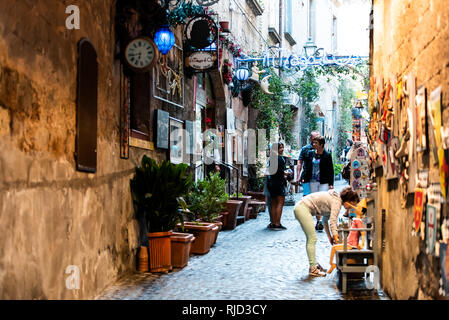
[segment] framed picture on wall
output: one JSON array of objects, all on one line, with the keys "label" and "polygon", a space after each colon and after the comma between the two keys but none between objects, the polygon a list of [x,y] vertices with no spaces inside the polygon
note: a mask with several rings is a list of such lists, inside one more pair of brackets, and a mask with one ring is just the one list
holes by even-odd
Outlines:
[{"label": "framed picture on wall", "polygon": [[232,108],[228,108],[227,111],[227,132],[232,134],[234,133],[236,128],[234,111],[233,110]]},{"label": "framed picture on wall", "polygon": [[194,153],[194,125],[195,123],[191,121],[187,120],[185,122],[186,128],[186,132],[187,136],[185,137],[186,147],[186,154],[190,155]]},{"label": "framed picture on wall", "polygon": [[156,143],[156,147],[162,149],[168,149],[169,145],[169,119],[170,117],[168,112],[161,110],[156,110],[157,132]]},{"label": "framed picture on wall", "polygon": [[174,164],[179,164],[183,162],[183,122],[179,120],[174,118],[170,118],[170,162]]}]

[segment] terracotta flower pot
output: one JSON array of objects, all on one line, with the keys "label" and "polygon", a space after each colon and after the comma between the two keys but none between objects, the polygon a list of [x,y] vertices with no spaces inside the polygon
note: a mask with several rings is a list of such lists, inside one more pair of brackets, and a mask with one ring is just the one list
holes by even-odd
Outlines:
[{"label": "terracotta flower pot", "polygon": [[219,23],[221,28],[223,32],[229,32],[229,21],[220,21]]},{"label": "terracotta flower pot", "polygon": [[138,258],[138,263],[137,270],[140,272],[148,272],[149,268],[148,259],[148,248],[144,246],[141,246],[139,251]]},{"label": "terracotta flower pot", "polygon": [[250,195],[253,199],[261,201],[266,202],[266,194],[265,196],[264,192],[259,192],[249,191],[248,193],[249,197]]},{"label": "terracotta flower pot", "polygon": [[212,246],[216,243],[218,236],[219,232],[222,230],[223,224],[223,223],[219,221],[215,221],[217,222],[214,222],[215,226],[213,230],[214,230],[214,236],[212,238],[211,246]]},{"label": "terracotta flower pot", "polygon": [[215,243],[218,236],[219,230],[219,226],[214,224],[214,226],[212,230],[212,235],[210,237],[210,247],[212,247]]},{"label": "terracotta flower pot", "polygon": [[234,197],[230,199],[232,200],[243,201],[243,203],[241,207],[240,208],[238,216],[246,216],[247,209],[250,201],[252,197],[250,196],[243,196],[241,197]]},{"label": "terracotta flower pot", "polygon": [[237,224],[237,218],[239,210],[243,203],[243,201],[239,200],[240,201],[234,200],[228,200],[226,204],[227,209],[225,210],[229,213],[227,217],[226,223],[224,223],[223,228],[225,230],[231,230],[235,228]]},{"label": "terracotta flower pot", "polygon": [[149,247],[149,263],[151,272],[164,272],[172,270],[171,257],[171,238],[172,230],[167,232],[162,232],[148,233]]},{"label": "terracotta flower pot", "polygon": [[185,267],[188,263],[192,243],[195,239],[193,234],[187,233],[181,233],[173,232],[171,236],[171,254],[172,266],[177,268],[181,268]]},{"label": "terracotta flower pot", "polygon": [[245,217],[245,221],[248,221],[250,219],[251,213],[253,210],[253,208],[252,207],[248,207],[246,211]]},{"label": "terracotta flower pot", "polygon": [[[184,222],[184,230],[188,232],[193,234],[195,238],[194,242],[192,244],[190,252],[196,254],[205,254],[210,251],[211,243],[211,238],[214,236],[213,231],[215,224],[202,222],[198,224],[194,222]],[[178,228],[181,228],[181,224],[178,224]]]},{"label": "terracotta flower pot", "polygon": [[222,229],[224,229],[224,226],[228,225],[227,224],[229,213],[230,212],[222,212],[220,213],[221,219],[218,220],[222,222]]}]

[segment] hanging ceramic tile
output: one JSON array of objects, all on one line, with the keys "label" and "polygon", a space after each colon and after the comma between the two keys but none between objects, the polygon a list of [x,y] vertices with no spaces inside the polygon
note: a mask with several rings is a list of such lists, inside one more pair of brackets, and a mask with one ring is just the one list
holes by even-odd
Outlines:
[{"label": "hanging ceramic tile", "polygon": [[416,144],[418,152],[423,152],[427,150],[427,141],[426,122],[427,118],[426,101],[426,88],[422,86],[418,89],[418,93],[416,97],[416,113],[417,117],[416,128]]},{"label": "hanging ceramic tile", "polygon": [[426,233],[425,231],[427,248],[426,253],[429,254],[433,254],[434,252],[436,239],[437,227],[437,211],[440,206],[440,205],[427,204],[426,211]]},{"label": "hanging ceramic tile", "polygon": [[408,151],[406,164],[407,168],[407,172],[406,173],[408,177],[407,181],[408,183],[407,189],[409,193],[413,193],[415,189],[415,176],[417,171],[416,156],[416,124],[415,101],[416,90],[415,81],[415,76],[413,72],[403,78],[403,89],[402,89],[405,101],[404,102],[406,109],[408,126],[409,130]]},{"label": "hanging ceramic tile", "polygon": [[420,229],[423,211],[424,201],[424,189],[418,188],[415,189],[414,211],[414,223],[413,227],[415,232],[418,233]]}]

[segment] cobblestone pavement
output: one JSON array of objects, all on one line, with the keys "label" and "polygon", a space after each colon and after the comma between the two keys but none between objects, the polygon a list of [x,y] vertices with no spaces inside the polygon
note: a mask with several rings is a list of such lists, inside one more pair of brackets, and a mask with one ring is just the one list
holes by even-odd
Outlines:
[{"label": "cobblestone pavement", "polygon": [[[269,222],[268,211],[260,213],[257,219],[251,219],[233,230],[220,232],[216,243],[206,255],[194,255],[190,257],[188,265],[182,269],[178,269],[166,274],[137,273],[120,280],[96,299],[193,300],[294,300],[389,299],[383,292],[366,290],[360,281],[356,286],[349,284],[348,294],[343,295],[337,287],[338,276],[337,271],[323,278],[310,277],[308,273],[308,261],[305,247],[306,237],[294,215],[292,206],[284,207],[282,223],[288,230],[278,231],[266,229]],[[328,268],[331,248],[325,232],[319,232],[316,250],[317,258],[323,267]],[[341,182],[337,186],[337,190],[345,187]],[[294,200],[299,200],[302,194],[297,194]]]}]

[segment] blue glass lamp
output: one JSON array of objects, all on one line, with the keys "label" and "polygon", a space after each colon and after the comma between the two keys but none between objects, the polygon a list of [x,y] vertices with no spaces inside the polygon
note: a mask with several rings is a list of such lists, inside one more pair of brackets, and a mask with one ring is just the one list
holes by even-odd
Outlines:
[{"label": "blue glass lamp", "polygon": [[235,75],[239,81],[246,81],[249,77],[249,71],[248,69],[244,67],[241,67],[235,71]]},{"label": "blue glass lamp", "polygon": [[159,51],[162,55],[165,55],[171,50],[175,43],[175,38],[173,32],[169,29],[168,25],[164,25],[156,32],[155,36],[154,41]]}]

